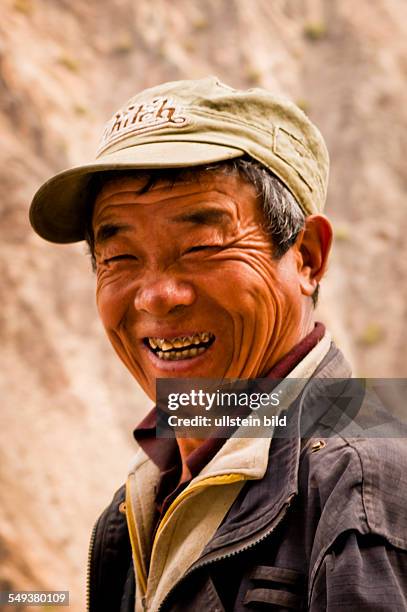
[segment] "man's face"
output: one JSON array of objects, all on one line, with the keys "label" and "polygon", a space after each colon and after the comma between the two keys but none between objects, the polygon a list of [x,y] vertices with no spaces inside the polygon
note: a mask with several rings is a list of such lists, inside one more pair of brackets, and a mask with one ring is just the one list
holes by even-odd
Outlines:
[{"label": "man's face", "polygon": [[104,326],[116,352],[150,397],[154,398],[156,377],[252,378],[263,376],[300,338],[304,330],[304,297],[301,293],[298,251],[293,247],[279,260],[273,259],[270,238],[262,228],[263,215],[253,187],[237,176],[207,173],[173,184],[159,182],[145,194],[139,194],[146,180],[136,176],[107,182],[96,199],[93,221],[97,267],[97,304]]}]

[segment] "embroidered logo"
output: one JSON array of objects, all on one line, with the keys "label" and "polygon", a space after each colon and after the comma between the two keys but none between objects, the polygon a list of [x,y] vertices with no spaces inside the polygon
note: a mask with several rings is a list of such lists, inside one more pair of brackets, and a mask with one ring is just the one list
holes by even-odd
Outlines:
[{"label": "embroidered logo", "polygon": [[99,155],[113,144],[117,142],[131,134],[137,135],[152,131],[167,125],[179,128],[189,125],[190,121],[184,113],[183,107],[168,97],[156,97],[150,101],[139,104],[132,104],[116,113],[106,126],[101,140],[97,155]]}]

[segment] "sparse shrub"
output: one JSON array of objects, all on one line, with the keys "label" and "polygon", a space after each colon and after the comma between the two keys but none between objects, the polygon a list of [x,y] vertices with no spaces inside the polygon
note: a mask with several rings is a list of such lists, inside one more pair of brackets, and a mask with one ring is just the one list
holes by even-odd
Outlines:
[{"label": "sparse shrub", "polygon": [[372,321],[367,324],[358,339],[359,343],[368,346],[372,346],[381,342],[384,336],[384,331],[381,325],[376,322]]},{"label": "sparse shrub", "polygon": [[317,41],[323,38],[327,35],[327,29],[326,24],[322,21],[316,21],[305,24],[304,29],[304,34],[307,39],[311,41]]},{"label": "sparse shrub", "polygon": [[163,60],[167,57],[167,52],[166,47],[164,41],[162,41],[157,45],[156,50],[156,55],[158,59]]},{"label": "sparse shrub", "polygon": [[183,41],[183,44],[184,48],[186,51],[191,53],[195,51],[196,47],[195,42],[191,39],[187,39]]},{"label": "sparse shrub", "polygon": [[309,108],[310,108],[309,102],[305,99],[303,98],[299,98],[301,99],[296,100],[296,104],[302,111],[306,113],[309,112]]},{"label": "sparse shrub", "polygon": [[123,34],[115,43],[112,49],[113,53],[120,55],[124,55],[130,53],[134,47],[133,40],[130,34]]},{"label": "sparse shrub", "polygon": [[65,54],[62,54],[59,58],[58,63],[59,61],[59,64],[67,69],[72,72],[75,73],[79,72],[80,66],[78,60],[77,60],[69,55]]},{"label": "sparse shrub", "polygon": [[334,227],[334,237],[337,241],[344,242],[349,240],[350,238],[350,232],[348,227],[341,225]]},{"label": "sparse shrub", "polygon": [[85,105],[79,104],[75,104],[73,108],[75,114],[79,116],[83,116],[87,115],[88,111],[88,109]]},{"label": "sparse shrub", "polygon": [[27,15],[31,14],[33,9],[33,5],[32,0],[14,0],[13,6],[15,10],[24,14]]},{"label": "sparse shrub", "polygon": [[262,78],[262,74],[260,70],[254,67],[250,66],[246,68],[246,77],[250,85],[255,86],[260,85],[261,83]]},{"label": "sparse shrub", "polygon": [[209,22],[207,18],[203,16],[196,18],[192,23],[193,28],[196,30],[204,30],[208,28],[209,24]]}]

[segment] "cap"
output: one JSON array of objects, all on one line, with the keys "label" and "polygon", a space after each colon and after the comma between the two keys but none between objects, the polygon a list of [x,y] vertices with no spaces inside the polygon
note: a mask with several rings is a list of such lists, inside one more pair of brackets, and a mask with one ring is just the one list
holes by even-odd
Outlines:
[{"label": "cap", "polygon": [[95,159],[84,165],[74,167],[59,173],[44,183],[34,196],[30,210],[30,221],[35,231],[45,239],[59,243],[75,242],[84,239],[85,222],[91,206],[90,179],[94,174],[110,170],[122,170],[200,166],[247,155],[269,168],[286,185],[307,215],[322,211],[325,203],[329,165],[328,152],[320,132],[300,109],[293,103],[264,89],[237,90],[224,85],[215,76],[198,80],[187,80],[170,82],[145,90],[130,99],[107,123]]}]

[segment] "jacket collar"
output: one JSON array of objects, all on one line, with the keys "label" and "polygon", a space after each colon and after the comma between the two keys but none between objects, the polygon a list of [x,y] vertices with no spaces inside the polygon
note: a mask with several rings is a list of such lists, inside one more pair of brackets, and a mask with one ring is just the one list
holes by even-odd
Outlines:
[{"label": "jacket collar", "polygon": [[[240,427],[232,437],[228,439],[219,451],[192,481],[191,484],[196,483],[209,477],[229,473],[241,474],[247,479],[261,479],[265,475],[269,461],[269,450],[274,430],[267,430],[267,437],[262,438],[246,437],[244,428]],[[300,394],[307,381],[329,351],[331,342],[331,335],[327,332],[322,339],[281,382],[275,390],[279,388],[282,392],[283,405],[289,407]],[[261,416],[261,409],[256,412],[256,416]]]},{"label": "jacket collar", "polygon": [[[301,449],[301,419],[313,406],[315,392],[312,387],[310,393],[300,394],[291,405],[287,413],[288,417],[284,437],[274,437],[268,440],[268,446],[261,439],[263,454],[257,464],[256,470],[251,472],[252,480],[247,483],[244,490],[231,509],[227,518],[203,552],[200,560],[221,548],[230,547],[237,543],[241,544],[248,537],[252,538],[261,533],[279,516],[298,492],[298,471]],[[329,349],[316,368],[314,367],[312,377],[317,379],[336,378],[347,379],[351,374],[350,367],[339,350],[332,342]],[[290,377],[304,377],[304,369],[291,372]],[[309,360],[304,366],[310,366]],[[234,442],[230,440],[225,445]]]}]

